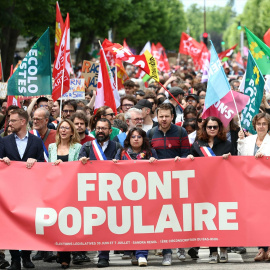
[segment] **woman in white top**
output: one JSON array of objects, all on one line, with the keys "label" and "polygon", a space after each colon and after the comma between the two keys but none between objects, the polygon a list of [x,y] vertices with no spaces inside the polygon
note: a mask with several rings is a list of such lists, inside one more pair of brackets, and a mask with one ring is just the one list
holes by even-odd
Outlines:
[{"label": "woman in white top", "polygon": [[[257,134],[246,137],[245,138],[244,133],[241,129],[238,134],[239,137],[238,142],[238,155],[245,156],[255,156],[255,158],[259,158],[265,156],[270,156],[270,137],[268,133],[270,126],[270,116],[265,113],[259,113],[253,118],[252,123],[254,130],[256,130]],[[270,261],[270,247],[258,247],[259,251],[254,260],[257,261],[261,261],[265,260]]]},{"label": "woman in white top", "polygon": [[252,135],[247,137],[244,136],[244,133],[241,129],[238,134],[239,139],[238,140],[238,155],[245,156],[255,156],[256,158],[266,156],[270,156],[270,137],[268,133],[268,132],[270,128],[270,117],[268,114],[264,113],[259,113],[253,118],[252,123],[254,129],[257,133],[256,135]]}]

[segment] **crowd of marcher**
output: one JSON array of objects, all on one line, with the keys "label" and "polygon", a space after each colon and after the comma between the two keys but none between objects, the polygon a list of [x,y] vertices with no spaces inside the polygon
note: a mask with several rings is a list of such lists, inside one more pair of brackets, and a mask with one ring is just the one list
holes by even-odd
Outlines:
[{"label": "crowd of marcher", "polygon": [[[95,91],[86,91],[85,100],[65,100],[60,108],[60,100],[54,101],[46,96],[22,101],[22,108],[12,105],[7,108],[7,101],[2,99],[0,119],[0,155],[1,161],[12,167],[12,161],[21,161],[26,163],[26,167],[30,169],[37,162],[51,162],[57,165],[61,163],[79,160],[85,165],[90,160],[97,160],[96,150],[104,156],[104,161],[116,163],[120,160],[128,160],[145,159],[151,162],[161,159],[171,159],[172,163],[184,158],[194,159],[205,156],[202,150],[205,146],[215,155],[228,159],[230,155],[239,155],[261,157],[265,155],[270,156],[270,141],[268,133],[270,126],[270,108],[265,94],[261,106],[261,111],[253,120],[253,126],[258,135],[251,135],[244,131],[240,130],[238,116],[234,117],[226,128],[217,117],[201,118],[207,89],[207,83],[201,83],[202,72],[195,72],[191,61],[180,61],[180,66],[171,69],[170,73],[160,72],[160,82],[171,92],[171,96],[154,81],[150,80],[147,87],[138,79],[134,78],[136,73],[133,66],[127,65],[126,69],[131,79],[124,82],[125,89],[120,90],[121,98],[120,106],[117,114],[108,106],[98,108],[94,115]],[[10,250],[11,258],[11,266],[5,259],[4,251],[0,251],[0,268],[14,270],[21,269],[21,263],[26,268],[35,268],[33,261],[42,260],[49,262],[55,260],[60,263],[63,269],[69,268],[70,263],[79,264],[91,261],[86,251],[76,252],[65,252],[39,251],[31,258],[31,251]],[[218,255],[218,247],[210,247],[209,263],[228,262],[228,252],[246,253],[245,247],[221,247]],[[130,259],[133,265],[146,266],[147,262],[148,250],[125,250],[122,259]],[[237,70],[229,68],[226,73],[233,91],[237,91],[243,74]],[[167,249],[157,250],[156,254],[162,256],[162,265],[167,266],[172,265],[172,249]],[[97,267],[109,267],[109,251],[100,251]],[[270,260],[270,249],[266,247],[259,247],[259,251],[254,261]],[[199,246],[188,249],[189,256],[193,259],[198,259]],[[179,248],[176,256],[183,262],[186,258],[185,249]]]}]

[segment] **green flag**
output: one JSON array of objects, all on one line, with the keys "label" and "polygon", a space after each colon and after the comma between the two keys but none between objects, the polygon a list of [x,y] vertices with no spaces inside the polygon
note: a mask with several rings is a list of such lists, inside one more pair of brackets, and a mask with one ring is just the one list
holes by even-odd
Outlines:
[{"label": "green flag", "polygon": [[51,62],[50,42],[49,31],[49,27],[28,53],[19,66],[8,81],[7,91],[7,95],[24,96],[29,96],[52,95],[52,85]]},{"label": "green flag", "polygon": [[270,48],[261,40],[248,29],[245,27],[249,48],[252,55],[263,75],[265,75],[270,74]]},{"label": "green flag", "polygon": [[250,50],[249,52],[246,72],[245,87],[244,93],[249,96],[250,96],[250,101],[246,106],[242,112],[242,118],[241,123],[243,128],[244,128],[248,131],[253,134],[257,134],[252,125],[252,120],[255,115],[259,112],[259,110],[263,95],[264,87],[265,82],[263,76],[254,59],[252,56]]}]

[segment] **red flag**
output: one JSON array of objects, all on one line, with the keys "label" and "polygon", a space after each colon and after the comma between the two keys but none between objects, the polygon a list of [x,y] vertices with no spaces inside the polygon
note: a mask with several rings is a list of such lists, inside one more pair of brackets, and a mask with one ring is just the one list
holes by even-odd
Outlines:
[{"label": "red flag", "polygon": [[129,47],[126,42],[126,39],[124,39],[123,43],[123,47],[131,51]]},{"label": "red flag", "polygon": [[101,48],[100,53],[100,60],[98,78],[97,90],[95,104],[95,111],[102,106],[109,106],[117,115],[117,109],[116,107],[114,95],[109,74],[110,70],[109,65],[107,65],[105,55]]},{"label": "red flag", "polygon": [[264,35],[264,39],[263,37],[265,43],[269,48],[270,46],[270,27]]},{"label": "red flag", "polygon": [[57,56],[59,49],[62,35],[64,31],[65,27],[62,16],[60,10],[58,2],[56,2],[56,19],[55,36],[55,44],[54,55],[56,59],[57,57]]},{"label": "red flag", "polygon": [[[20,109],[21,107],[20,101],[18,96],[12,96],[8,95],[7,98],[7,107],[9,107],[11,105],[15,105],[19,107]],[[10,73],[10,77],[11,77],[14,71],[13,69],[13,65],[11,65]]]},{"label": "red flag", "polygon": [[[105,55],[110,66],[115,66],[116,62],[115,64],[115,58],[114,54],[109,51],[105,51]],[[113,43],[106,39],[105,39],[102,44],[102,46],[103,48],[112,46],[113,44]]]},{"label": "red flag", "polygon": [[124,68],[121,60],[117,59],[116,58],[116,63],[115,65],[117,69],[117,81],[118,89],[124,89],[124,87],[123,83],[127,80],[129,79],[129,78]]},{"label": "red flag", "polygon": [[185,33],[183,32],[181,37],[179,49],[179,53],[180,53],[184,54],[189,55],[193,58],[193,57],[198,58],[198,57],[201,52],[201,44],[191,37]]},{"label": "red flag", "polygon": [[[228,125],[231,120],[236,114],[237,112],[235,107],[235,102],[239,112],[241,112],[249,101],[250,97],[235,91],[230,90],[221,100],[220,100],[213,105],[211,106],[207,109],[203,111],[203,115],[202,116],[204,119],[210,116],[214,116],[220,118],[226,128]],[[233,95],[235,100],[234,104],[233,98],[231,93],[233,93]]]},{"label": "red flag", "polygon": [[159,54],[163,54],[164,51],[165,53],[165,50],[161,43],[159,42],[155,45],[157,50],[158,50]]},{"label": "red flag", "polygon": [[236,60],[236,62],[241,65],[242,68],[244,68],[244,64],[240,51],[237,53]]},{"label": "red flag", "polygon": [[234,50],[238,44],[235,44],[234,46],[229,49],[226,50],[218,54],[219,59],[221,60],[225,57],[230,57]]},{"label": "red flag", "polygon": [[199,68],[203,70],[205,69],[205,65],[209,65],[210,61],[210,56],[211,56],[210,52],[207,47],[202,41],[201,43],[201,49],[202,47],[201,52],[199,58]]},{"label": "red flag", "polygon": [[208,52],[208,50],[204,43],[200,43],[185,33],[183,31],[181,38],[179,49],[179,53],[189,55],[192,57],[195,67],[196,70],[202,68],[201,58],[202,56],[202,50],[206,50],[204,49],[206,48]]},{"label": "red flag", "polygon": [[[165,65],[163,56],[160,52],[164,51],[163,50],[163,48],[161,44],[160,44],[162,48],[161,49],[161,50],[158,50],[153,42],[151,48],[151,53],[154,57],[155,58],[157,63],[157,67],[159,71],[165,71]],[[160,47],[158,48],[160,49]]]},{"label": "red flag", "polygon": [[153,78],[157,81],[159,81],[159,77],[158,74],[156,61],[155,59],[147,49],[142,55],[133,55],[131,51],[126,48],[125,48],[119,44],[115,43],[110,43],[113,45],[105,47],[104,48],[104,52],[109,51],[114,54],[116,59],[118,58],[119,59],[141,68],[143,70]]},{"label": "red flag", "polygon": [[52,97],[55,102],[60,96],[61,98],[61,93],[63,74],[63,69],[64,71],[64,78],[62,95],[67,92],[69,91],[70,85],[70,30],[69,13],[67,13],[67,17],[65,23],[65,28],[64,32],[62,36],[61,43],[57,57],[54,64],[53,73],[54,82],[53,87]]},{"label": "red flag", "polygon": [[158,50],[159,54],[163,56],[164,70],[165,71],[167,72],[170,71],[170,67],[167,56],[165,50],[165,49],[159,41],[156,45],[156,49]]}]

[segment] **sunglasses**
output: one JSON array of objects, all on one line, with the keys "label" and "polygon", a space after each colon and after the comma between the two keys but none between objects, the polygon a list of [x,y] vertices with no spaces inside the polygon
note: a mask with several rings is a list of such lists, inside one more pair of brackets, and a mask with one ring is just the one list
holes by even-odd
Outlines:
[{"label": "sunglasses", "polygon": [[198,121],[197,122],[201,123],[205,121],[205,119],[200,118],[196,120]]},{"label": "sunglasses", "polygon": [[112,117],[115,116],[115,113],[107,113],[109,114],[105,114],[105,116],[109,116],[108,115]]},{"label": "sunglasses", "polygon": [[206,126],[207,129],[211,130],[214,129],[212,130],[216,130],[220,127],[218,126]]}]

